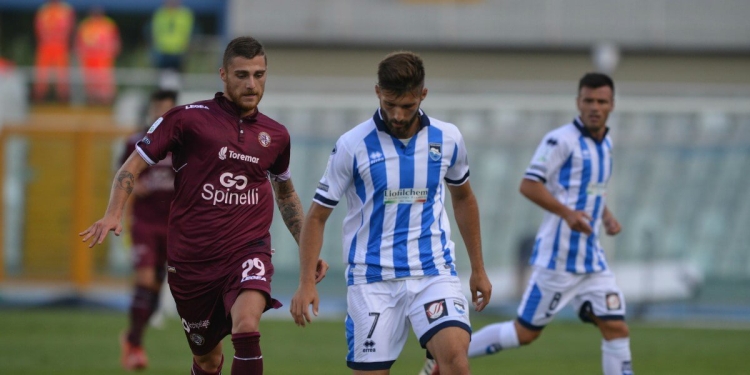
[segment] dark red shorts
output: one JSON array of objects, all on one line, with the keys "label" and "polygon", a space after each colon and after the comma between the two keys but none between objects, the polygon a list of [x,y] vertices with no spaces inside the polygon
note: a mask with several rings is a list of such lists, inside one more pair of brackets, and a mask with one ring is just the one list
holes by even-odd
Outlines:
[{"label": "dark red shorts", "polygon": [[[271,283],[274,272],[270,253],[264,252],[248,253],[247,258],[237,262],[232,272],[223,277],[218,277],[208,284],[196,285],[192,288],[187,288],[186,280],[180,278],[178,269],[176,273],[169,273],[169,283],[184,330],[193,354],[198,355],[205,355],[216,347],[224,337],[231,334],[232,322],[230,314],[231,308],[240,292],[245,289],[262,291],[266,297],[266,303],[265,310],[281,308],[282,304],[271,297]],[[173,283],[180,285],[174,288]]]},{"label": "dark red shorts", "polygon": [[156,225],[144,223],[138,223],[131,226],[132,255],[133,268],[138,268],[157,267],[164,270],[167,258],[167,237],[168,229],[166,225]]}]

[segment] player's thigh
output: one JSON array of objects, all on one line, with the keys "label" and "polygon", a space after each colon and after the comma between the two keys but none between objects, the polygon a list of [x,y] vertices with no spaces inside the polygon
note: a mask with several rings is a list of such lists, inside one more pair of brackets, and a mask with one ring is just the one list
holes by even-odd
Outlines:
[{"label": "player's thigh", "polygon": [[252,300],[255,305],[251,310],[254,317],[260,320],[260,314],[272,308],[277,309],[283,305],[271,296],[271,286],[272,278],[275,272],[272,262],[272,256],[269,247],[268,251],[254,252],[249,252],[242,258],[234,264],[230,266],[230,274],[224,290],[224,306],[227,311],[233,311],[233,307],[240,296],[246,294],[246,290],[255,292],[242,298]]},{"label": "player's thigh", "polygon": [[232,334],[239,333],[258,332],[259,323],[261,316],[265,309],[267,300],[266,295],[262,292],[251,289],[245,289],[240,292],[231,308],[232,326]]},{"label": "player's thigh", "polygon": [[[444,342],[436,334],[447,328],[454,327],[464,331],[469,335],[471,331],[468,309],[469,305],[462,291],[460,280],[456,277],[442,275],[406,280],[410,292],[413,296],[409,309],[409,317],[415,333],[422,347],[426,348],[428,342],[434,341],[434,345],[451,345]],[[457,336],[462,336],[459,332],[455,332]],[[465,352],[468,348],[468,340],[467,345]]]},{"label": "player's thigh", "polygon": [[554,319],[555,315],[561,311],[575,296],[581,280],[581,276],[562,271],[555,271],[537,267],[532,274],[517,311],[517,319],[520,325],[530,330],[538,331],[542,329]]},{"label": "player's thigh", "polygon": [[[592,322],[590,315],[594,316],[600,321],[624,321],[626,310],[626,306],[624,296],[616,281],[614,274],[608,270],[600,272],[586,275],[577,295],[573,301],[573,305],[580,317],[585,322]],[[612,327],[619,327],[622,325],[616,322]]]},{"label": "player's thigh", "polygon": [[204,356],[212,352],[225,336],[230,333],[231,321],[224,306],[222,295],[223,283],[218,282],[199,292],[195,292],[196,288],[183,285],[178,287],[170,282],[170,288],[175,301],[176,308],[181,320],[188,343],[194,355],[199,356]]},{"label": "player's thigh", "polygon": [[468,357],[467,353],[470,341],[470,333],[463,328],[452,326],[448,326],[438,331],[426,344],[426,348],[439,363],[443,363],[452,359],[463,365],[468,366]]},{"label": "player's thigh", "polygon": [[389,369],[400,353],[406,341],[410,325],[407,315],[408,302],[405,291],[404,281],[392,281],[352,285],[347,288],[347,299],[346,336],[348,347],[347,364],[352,370],[365,371],[385,370]]}]

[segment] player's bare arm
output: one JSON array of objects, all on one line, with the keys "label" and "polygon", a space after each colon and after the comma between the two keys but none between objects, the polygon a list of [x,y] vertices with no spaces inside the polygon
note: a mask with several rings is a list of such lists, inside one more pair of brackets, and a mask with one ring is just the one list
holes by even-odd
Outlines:
[{"label": "player's bare arm", "polygon": [[304,218],[304,212],[299,198],[294,187],[291,179],[284,181],[272,181],[272,186],[274,191],[276,202],[283,220],[285,224],[297,243],[299,244],[302,225]]},{"label": "player's bare arm", "polygon": [[590,215],[583,211],[575,211],[570,209],[554,198],[554,197],[541,182],[524,178],[521,183],[519,190],[525,197],[544,209],[563,218],[572,230],[582,232],[589,236],[592,232],[590,223],[591,219]]},{"label": "player's bare arm", "polygon": [[291,302],[290,311],[297,325],[304,327],[306,323],[311,322],[311,317],[309,311],[308,306],[312,305],[313,314],[317,317],[318,311],[319,298],[316,287],[317,280],[316,273],[316,264],[319,264],[319,259],[322,246],[325,224],[331,214],[332,209],[313,202],[305,219],[302,229],[299,253],[300,259],[300,279],[298,288]]},{"label": "player's bare arm", "polygon": [[492,286],[486,273],[484,266],[481,241],[481,235],[478,205],[474,194],[468,181],[460,186],[448,185],[452,200],[455,219],[462,237],[466,246],[471,266],[470,287],[472,295],[472,300],[476,311],[482,311],[490,301],[492,289]]},{"label": "player's bare arm", "polygon": [[[284,181],[272,181],[272,185],[275,193],[276,201],[283,219],[287,227],[297,243],[300,244],[300,234],[304,218],[304,212],[299,197],[295,190],[291,179]],[[329,265],[324,260],[320,259],[317,262],[315,278],[316,283],[321,281],[326,275]]]},{"label": "player's bare arm", "polygon": [[116,173],[111,190],[109,203],[107,209],[103,218],[97,221],[84,231],[79,233],[79,236],[83,236],[82,242],[86,242],[91,239],[89,246],[90,248],[103,242],[108,232],[113,231],[118,237],[122,230],[122,226],[121,219],[125,204],[133,191],[137,176],[149,166],[141,156],[134,151]]},{"label": "player's bare arm", "polygon": [[615,217],[608,208],[609,207],[605,206],[603,211],[602,218],[604,227],[607,234],[613,236],[618,234],[622,229],[621,225]]}]

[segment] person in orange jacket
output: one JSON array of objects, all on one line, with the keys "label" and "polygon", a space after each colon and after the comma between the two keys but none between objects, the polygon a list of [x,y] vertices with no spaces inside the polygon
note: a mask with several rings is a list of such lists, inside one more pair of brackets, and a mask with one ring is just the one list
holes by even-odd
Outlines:
[{"label": "person in orange jacket", "polygon": [[40,7],[35,16],[34,25],[37,42],[35,68],[35,82],[33,88],[33,97],[35,101],[43,101],[48,93],[52,73],[55,77],[57,98],[61,101],[67,101],[69,97],[69,44],[75,21],[75,13],[71,6],[61,0],[50,0]]},{"label": "person in orange jacket", "polygon": [[115,87],[114,66],[115,60],[121,49],[119,32],[117,26],[113,20],[105,15],[103,9],[98,6],[92,9],[89,15],[79,24],[76,40],[76,50],[82,70],[87,102],[94,104],[111,104],[115,95]]}]

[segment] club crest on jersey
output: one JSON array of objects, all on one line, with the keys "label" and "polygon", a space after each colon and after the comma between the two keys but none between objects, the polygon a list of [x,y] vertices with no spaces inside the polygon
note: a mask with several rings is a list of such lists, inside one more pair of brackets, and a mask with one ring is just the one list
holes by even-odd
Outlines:
[{"label": "club crest on jersey", "polygon": [[163,120],[163,117],[159,117],[152,125],[147,132],[147,134],[150,134],[154,132]]},{"label": "club crest on jersey", "polygon": [[427,319],[430,324],[439,319],[448,315],[445,298],[440,300],[434,301],[424,304],[424,307]]},{"label": "club crest on jersey", "polygon": [[260,132],[258,136],[258,140],[260,144],[264,147],[268,147],[271,143],[271,137],[268,133],[264,132]]},{"label": "club crest on jersey", "polygon": [[430,158],[434,161],[439,161],[442,155],[441,149],[442,147],[443,146],[439,143],[429,143],[429,154]]},{"label": "club crest on jersey", "polygon": [[454,300],[453,302],[455,310],[460,314],[464,314],[465,312],[465,308],[463,303],[457,300]]},{"label": "club crest on jersey", "polygon": [[203,345],[205,342],[205,341],[204,337],[198,334],[192,333],[194,334],[190,334],[190,338],[192,342],[199,346]]}]

